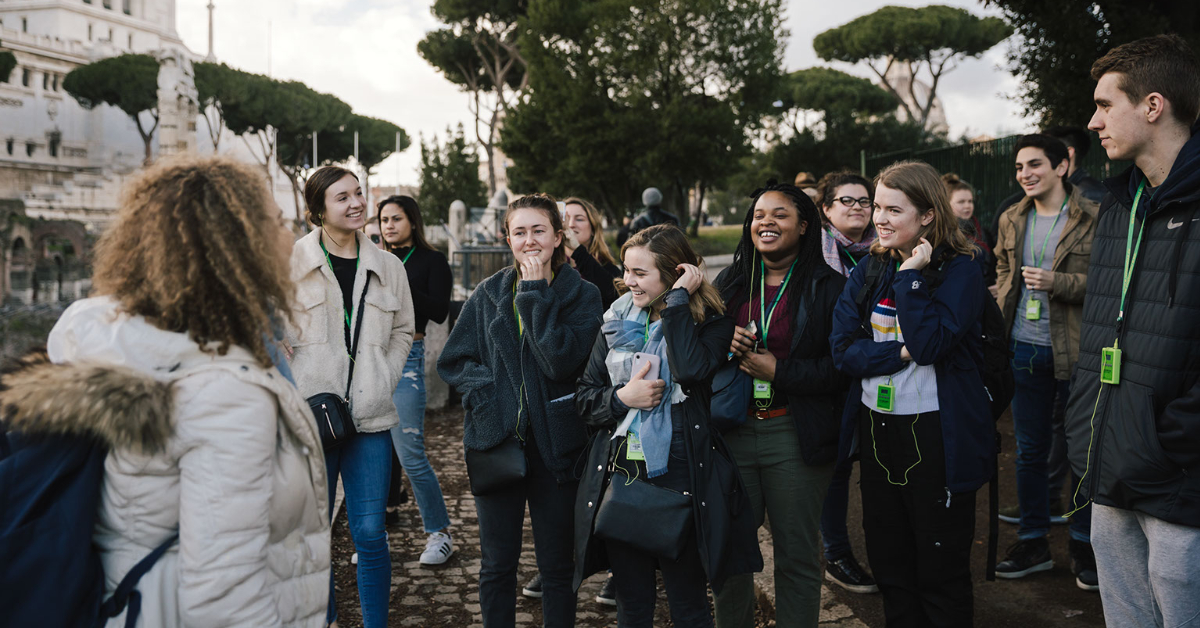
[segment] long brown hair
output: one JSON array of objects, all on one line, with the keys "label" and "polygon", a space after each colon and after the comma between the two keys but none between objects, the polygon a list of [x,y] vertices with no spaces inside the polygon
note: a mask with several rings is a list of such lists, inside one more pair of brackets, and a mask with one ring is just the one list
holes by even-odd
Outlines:
[{"label": "long brown hair", "polygon": [[[434,249],[424,237],[424,228],[423,219],[417,201],[410,196],[402,195],[393,195],[384,199],[377,204],[377,213],[374,220],[380,227],[382,236],[382,228],[381,221],[383,208],[389,204],[393,204],[399,207],[410,223],[413,243],[414,246],[430,250]],[[396,247],[384,241],[388,251],[393,251]]]},{"label": "long brown hair", "polygon": [[[931,210],[934,214],[933,221],[919,230],[919,237],[925,238],[935,249],[944,243],[957,253],[974,256],[975,248],[963,232],[958,219],[952,212],[946,187],[937,171],[927,163],[915,159],[896,163],[884,169],[875,179],[876,188],[882,186],[897,190],[904,194],[922,215]],[[889,253],[895,260],[900,258],[899,252],[883,247],[877,240],[871,247],[871,254],[881,256]]]},{"label": "long brown hair", "polygon": [[[685,234],[677,227],[673,225],[661,224],[639,231],[627,240],[621,250],[622,261],[630,248],[641,247],[646,248],[654,257],[656,266],[665,285],[671,286],[679,279],[679,273],[676,268],[680,264],[700,265],[702,260],[692,247]],[[705,321],[706,311],[710,309],[718,314],[725,313],[725,304],[719,292],[705,277],[699,287],[689,300],[689,306],[693,319],[698,323]]]},{"label": "long brown hair", "polygon": [[[508,236],[510,219],[516,210],[523,209],[532,209],[539,210],[546,215],[550,222],[552,230],[557,234],[562,235],[564,230],[562,218],[558,211],[557,202],[551,195],[539,193],[519,197],[510,203],[505,214],[504,225],[506,240]],[[552,271],[557,273],[563,264],[567,263],[567,257],[564,239],[555,249],[552,255],[551,262]],[[514,260],[514,266],[519,272],[519,266]]]},{"label": "long brown hair", "polygon": [[612,254],[605,240],[603,232],[600,213],[593,204],[581,198],[575,197],[569,197],[564,201],[564,205],[576,204],[584,208],[592,233],[592,238],[587,247],[588,253],[602,264],[611,264],[616,265],[616,260]]},{"label": "long brown hair", "polygon": [[139,174],[126,185],[116,223],[105,232],[97,245],[93,279],[98,292],[112,296],[124,311],[143,316],[160,329],[187,334],[203,351],[211,352],[208,343],[219,343],[215,353],[223,356],[232,344],[248,349],[265,368],[273,365],[265,343],[273,322],[290,321],[294,286],[290,278],[289,261],[272,243],[279,241],[281,224],[261,170],[226,157],[182,156],[163,160]]}]

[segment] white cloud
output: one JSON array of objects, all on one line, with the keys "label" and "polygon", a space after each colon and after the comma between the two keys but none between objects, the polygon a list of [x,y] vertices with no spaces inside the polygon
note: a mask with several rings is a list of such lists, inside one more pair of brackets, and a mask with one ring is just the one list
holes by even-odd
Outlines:
[{"label": "white cloud", "polygon": [[[416,145],[418,134],[443,136],[447,126],[471,122],[466,96],[417,55],[416,43],[440,24],[429,12],[430,0],[215,0],[215,52],[218,60],[251,72],[266,73],[268,61],[267,31],[271,22],[271,75],[301,81],[318,90],[336,95],[360,113],[393,121],[413,138],[414,145],[380,165],[374,182],[416,184],[420,152]],[[1004,70],[1003,44],[978,60],[968,60],[945,78],[940,90],[954,138],[965,132],[997,134],[1030,129],[1018,103],[1003,97],[1016,91],[1017,81]],[[785,54],[784,68],[791,70],[823,64],[811,47],[813,36],[887,4],[918,6],[930,3],[923,0],[844,0],[834,3],[811,0],[789,0],[785,26],[792,32]],[[207,51],[207,0],[177,0],[178,30],[186,45],[201,55]],[[980,14],[997,14],[970,0],[938,0]],[[833,64],[840,69],[870,77],[867,68]]]}]

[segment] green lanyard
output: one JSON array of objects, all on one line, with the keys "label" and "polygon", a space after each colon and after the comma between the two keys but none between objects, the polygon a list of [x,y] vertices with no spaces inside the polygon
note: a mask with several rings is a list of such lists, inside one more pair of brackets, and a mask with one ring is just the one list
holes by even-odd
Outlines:
[{"label": "green lanyard", "polygon": [[515,298],[517,293],[517,284],[520,280],[519,276],[514,280],[513,289],[513,312],[517,322],[519,337],[523,336],[523,325],[517,309]]},{"label": "green lanyard", "polygon": [[765,262],[760,260],[760,264],[762,273],[760,277],[760,318],[761,322],[763,346],[767,348],[767,340],[769,332],[769,326],[779,302],[786,289],[798,258],[789,266],[789,270],[780,286],[769,311],[765,307],[765,275],[766,273]]},{"label": "green lanyard", "polygon": [[[330,257],[322,240],[319,239],[320,245],[331,271],[334,272],[333,266]],[[348,330],[350,327],[350,313],[344,310],[345,324]],[[356,238],[356,260],[355,258],[356,266],[356,272],[358,267],[360,258],[358,244]],[[335,275],[336,280],[336,272]]]},{"label": "green lanyard", "polygon": [[1139,251],[1146,220],[1142,220],[1141,225],[1138,231],[1136,240],[1134,240],[1134,224],[1140,199],[1147,181],[1143,178],[1138,187],[1135,195],[1130,213],[1130,219],[1128,229],[1124,264],[1123,277],[1117,321],[1118,330],[1124,320],[1124,304],[1132,279],[1134,268]]},{"label": "green lanyard", "polygon": [[412,255],[415,250],[415,246],[413,246],[410,250],[402,259],[402,264],[406,264],[408,260]]},{"label": "green lanyard", "polygon": [[1032,247],[1033,241],[1033,232],[1036,231],[1036,225],[1038,217],[1035,209],[1033,217],[1033,226],[1030,230],[1028,241],[1030,242],[1031,254],[1034,260],[1034,266],[1040,268],[1042,264],[1048,243],[1051,236],[1069,201],[1069,196],[1064,202],[1060,211],[1056,216],[1049,231],[1047,232],[1039,255]]}]

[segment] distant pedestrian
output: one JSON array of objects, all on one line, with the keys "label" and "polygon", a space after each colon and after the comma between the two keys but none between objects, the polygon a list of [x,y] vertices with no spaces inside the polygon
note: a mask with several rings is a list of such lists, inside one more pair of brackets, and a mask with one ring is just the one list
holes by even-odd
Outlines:
[{"label": "distant pedestrian", "polygon": [[[308,221],[317,228],[296,242],[291,261],[292,276],[297,285],[297,325],[288,333],[292,350],[291,367],[301,393],[307,398],[323,393],[347,396],[356,434],[339,446],[327,449],[325,457],[331,504],[339,476],[342,480],[350,530],[358,556],[357,583],[365,628],[386,627],[391,578],[391,563],[385,528],[385,513],[391,466],[392,445],[389,430],[399,423],[392,397],[411,347],[414,326],[412,298],[403,264],[395,257],[377,248],[362,231],[368,210],[358,178],[350,170],[328,165],[309,175],[304,193]],[[329,584],[329,623],[337,618],[332,579]]]},{"label": "distant pedestrian", "polygon": [[554,199],[541,193],[519,197],[509,204],[504,225],[515,263],[484,280],[465,303],[437,365],[442,378],[462,393],[465,413],[464,449],[478,517],[482,559],[479,574],[479,600],[485,628],[512,627],[516,620],[517,572],[527,505],[534,534],[537,566],[543,581],[542,611],[546,628],[561,628],[575,625],[576,596],[571,584],[573,566],[574,506],[578,482],[574,466],[586,442],[585,428],[575,412],[574,391],[601,322],[602,307],[598,290],[567,263],[561,217]]},{"label": "distant pedestrian", "polygon": [[830,341],[837,368],[852,377],[842,428],[842,454],[847,457],[856,443],[860,457],[863,521],[869,562],[882,595],[887,626],[959,627],[972,625],[974,608],[969,559],[975,532],[975,493],[993,474],[995,449],[993,420],[982,378],[982,317],[986,292],[978,265],[971,258],[976,249],[960,229],[939,174],[926,163],[912,161],[890,165],[876,179],[874,222],[880,237],[869,258],[855,268],[837,304]]},{"label": "distant pedestrian", "polygon": [[819,185],[818,179],[810,172],[799,172],[794,179],[794,186],[798,188],[809,197],[815,203],[819,201],[820,194],[818,189]]},{"label": "distant pedestrian", "polygon": [[[225,158],[188,156],[163,160],[134,177],[126,189],[116,221],[102,236],[95,257],[94,296],[71,304],[48,337],[49,362],[5,377],[4,418],[8,428],[100,438],[109,445],[94,540],[106,578],[105,597],[155,546],[179,537],[140,579],[140,626],[289,626],[317,628],[325,625],[330,568],[329,501],[320,443],[308,403],[272,364],[269,331],[280,319],[289,319],[294,289],[288,269],[293,237],[258,168]],[[126,626],[125,612],[107,625]]]},{"label": "distant pedestrian", "polygon": [[449,530],[450,522],[442,490],[425,450],[424,430],[426,403],[425,374],[425,333],[428,322],[443,323],[448,317],[453,279],[446,257],[430,245],[424,235],[423,219],[417,201],[410,196],[387,197],[378,204],[378,222],[385,245],[403,264],[413,302],[414,330],[412,347],[407,357],[401,378],[391,396],[401,422],[390,430],[392,444],[412,487],[427,538],[418,562],[424,565],[441,565],[455,552]]},{"label": "distant pedestrian", "polygon": [[[719,595],[728,577],[763,569],[749,507],[738,497],[744,492],[737,471],[719,435],[708,427],[712,377],[725,359],[734,328],[718,293],[698,268],[699,260],[682,231],[672,225],[657,225],[636,233],[622,248],[625,284],[631,289],[607,310],[576,393],[576,406],[584,422],[595,429],[576,504],[575,587],[591,574],[611,565],[620,627],[647,628],[653,625],[656,595],[656,571],[661,571],[674,626],[701,628],[713,625],[707,597],[708,582]],[[631,500],[612,498],[606,506],[607,495],[631,495]]]},{"label": "distant pedestrian", "polygon": [[[795,186],[770,184],[756,192],[746,213],[742,235],[731,265],[716,279],[727,307],[737,325],[729,349],[742,372],[754,379],[754,394],[740,410],[744,423],[723,435],[742,475],[757,528],[769,519],[773,546],[776,622],[781,627],[816,628],[820,617],[822,572],[820,536],[823,509],[835,470],[841,410],[845,404],[846,378],[835,369],[829,346],[833,311],[846,279],[827,265],[822,255],[822,228],[816,205]],[[715,600],[718,628],[753,628],[756,602],[752,575],[733,576]],[[842,495],[841,529],[844,533],[846,494]],[[854,560],[847,547],[837,561]],[[861,585],[864,575],[859,573],[852,583]],[[756,332],[747,331],[753,321]]]},{"label": "distant pedestrian", "polygon": [[1200,330],[1200,224],[1200,138],[1196,122],[1200,108],[1200,64],[1193,50],[1177,35],[1160,35],[1117,46],[1092,66],[1096,109],[1088,128],[1098,133],[1110,159],[1132,161],[1130,168],[1105,182],[1108,192],[1099,210],[1089,264],[1079,351],[1067,412],[1067,435],[1072,467],[1083,479],[1076,492],[1075,506],[1093,502],[1091,533],[1106,623],[1111,626],[1187,626],[1200,617],[1200,559]]},{"label": "distant pedestrian", "polygon": [[[631,237],[640,231],[659,224],[679,225],[679,221],[676,216],[662,209],[663,195],[658,188],[652,187],[644,190],[642,194],[642,202],[645,209],[631,222],[627,230],[627,237]],[[624,242],[617,243],[623,247]]]}]

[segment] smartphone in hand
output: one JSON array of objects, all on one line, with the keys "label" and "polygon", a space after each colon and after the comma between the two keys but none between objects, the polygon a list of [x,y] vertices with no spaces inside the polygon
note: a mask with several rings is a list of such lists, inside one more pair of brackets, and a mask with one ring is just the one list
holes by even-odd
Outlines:
[{"label": "smartphone in hand", "polygon": [[658,355],[638,352],[634,354],[631,375],[637,374],[649,362],[650,368],[643,380],[655,380],[659,379],[660,363],[660,359]]}]

